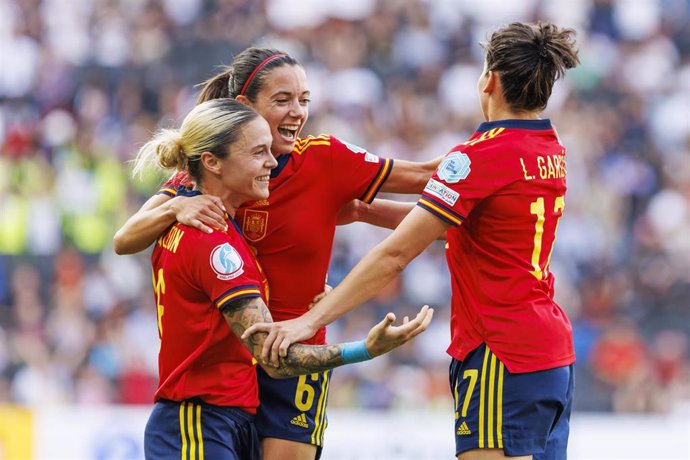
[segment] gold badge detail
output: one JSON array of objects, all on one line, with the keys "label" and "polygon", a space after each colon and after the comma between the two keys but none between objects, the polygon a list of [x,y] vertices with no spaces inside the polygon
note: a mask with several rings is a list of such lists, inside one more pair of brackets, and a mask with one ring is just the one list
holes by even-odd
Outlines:
[{"label": "gold badge detail", "polygon": [[268,212],[266,211],[247,209],[244,214],[243,227],[243,233],[246,239],[250,241],[258,241],[262,239],[266,236],[268,216]]}]

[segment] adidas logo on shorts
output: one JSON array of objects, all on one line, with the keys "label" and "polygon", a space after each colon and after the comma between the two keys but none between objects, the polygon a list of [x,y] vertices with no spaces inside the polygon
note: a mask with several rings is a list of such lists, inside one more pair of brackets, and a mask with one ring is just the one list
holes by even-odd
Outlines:
[{"label": "adidas logo on shorts", "polygon": [[305,413],[301,413],[301,414],[292,418],[290,422],[291,424],[299,426],[303,428],[308,428],[308,424]]},{"label": "adidas logo on shorts", "polygon": [[466,422],[464,420],[457,431],[457,435],[469,435],[472,433],[471,432]]}]

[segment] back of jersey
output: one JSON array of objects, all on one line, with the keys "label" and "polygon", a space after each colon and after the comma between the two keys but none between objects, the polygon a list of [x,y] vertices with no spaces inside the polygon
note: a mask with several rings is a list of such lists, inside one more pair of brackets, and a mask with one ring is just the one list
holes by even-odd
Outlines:
[{"label": "back of jersey", "polygon": [[528,372],[556,367],[572,363],[574,356],[570,323],[553,298],[553,276],[548,269],[559,220],[564,210],[566,186],[565,150],[548,120],[507,120],[482,124],[469,141],[453,149],[442,162],[436,174],[428,184],[419,205],[457,227],[448,230],[447,256],[453,283],[452,343],[448,352],[460,360],[484,341],[512,372]]}]

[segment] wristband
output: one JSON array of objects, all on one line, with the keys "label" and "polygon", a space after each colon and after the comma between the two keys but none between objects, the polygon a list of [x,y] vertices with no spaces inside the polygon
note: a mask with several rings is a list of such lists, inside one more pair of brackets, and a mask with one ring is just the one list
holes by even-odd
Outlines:
[{"label": "wristband", "polygon": [[360,362],[365,361],[372,359],[371,355],[369,353],[366,348],[365,340],[360,340],[362,341],[342,343],[341,356],[343,364],[348,364]]}]

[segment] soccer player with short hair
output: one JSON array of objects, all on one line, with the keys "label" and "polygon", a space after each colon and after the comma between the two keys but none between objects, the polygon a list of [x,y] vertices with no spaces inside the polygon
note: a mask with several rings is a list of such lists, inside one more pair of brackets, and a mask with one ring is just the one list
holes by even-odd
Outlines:
[{"label": "soccer player with short hair", "polygon": [[556,80],[579,63],[572,29],[562,29],[547,23],[532,24],[514,23],[495,31],[485,45],[485,66],[477,85],[485,121],[466,142],[453,148],[442,161],[414,209],[388,238],[366,255],[343,282],[304,316],[287,322],[250,327],[245,336],[257,331],[271,332],[262,352],[265,359],[275,360],[290,343],[312,335],[317,330],[373,296],[440,235],[447,230],[447,259],[452,276],[450,378],[455,404],[456,454],[460,460],[511,458],[563,459],[566,453],[573,394],[573,364],[575,360],[571,324],[554,298],[554,275],[548,270],[558,224],[564,210],[566,187],[566,153],[549,119],[540,119]]}]

